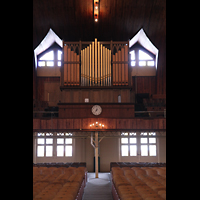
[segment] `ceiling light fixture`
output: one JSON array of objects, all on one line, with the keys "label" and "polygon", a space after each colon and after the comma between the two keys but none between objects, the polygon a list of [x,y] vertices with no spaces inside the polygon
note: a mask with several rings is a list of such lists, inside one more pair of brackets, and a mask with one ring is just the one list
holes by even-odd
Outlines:
[{"label": "ceiling light fixture", "polygon": [[99,0],[94,0],[94,18],[95,22],[98,22],[99,10]]},{"label": "ceiling light fixture", "polygon": [[96,123],[90,124],[90,128],[103,129],[104,128],[104,124],[97,122]]}]

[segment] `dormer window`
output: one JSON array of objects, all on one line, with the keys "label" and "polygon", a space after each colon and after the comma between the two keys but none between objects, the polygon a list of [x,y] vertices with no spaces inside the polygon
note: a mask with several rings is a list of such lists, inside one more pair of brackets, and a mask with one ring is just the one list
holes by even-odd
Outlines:
[{"label": "dormer window", "polygon": [[39,56],[38,54],[38,66],[41,67],[50,67],[59,66],[60,68],[61,64],[62,51],[57,49],[54,49],[47,52],[43,53],[42,52]]},{"label": "dormer window", "polygon": [[130,51],[131,57],[130,56],[131,60],[131,65],[132,67],[136,66],[136,65],[141,67],[144,66],[155,66],[155,59],[153,55],[150,54],[152,53],[147,53],[142,50],[135,49],[137,50]]}]

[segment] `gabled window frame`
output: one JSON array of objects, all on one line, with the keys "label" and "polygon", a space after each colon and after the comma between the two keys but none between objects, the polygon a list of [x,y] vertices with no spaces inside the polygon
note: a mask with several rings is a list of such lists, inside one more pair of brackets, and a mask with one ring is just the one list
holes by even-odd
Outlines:
[{"label": "gabled window frame", "polygon": [[[47,49],[38,55],[37,56],[37,66],[39,67],[61,67],[62,65],[62,56],[61,54],[61,59],[58,59],[58,51],[61,51],[63,55],[63,49],[56,43],[55,43],[52,45]],[[52,60],[40,60],[41,57],[50,52],[53,51],[54,55],[54,59]],[[47,63],[47,62],[51,61],[49,62],[53,61],[54,63],[54,65],[52,66],[48,66]],[[40,66],[39,63],[40,61],[45,62],[45,66]],[[59,66],[58,63],[58,62],[61,62]]]},{"label": "gabled window frame", "polygon": [[[138,43],[134,44],[130,49],[129,53],[130,55],[129,54],[130,58],[130,67],[155,67],[156,59],[156,55],[155,55],[146,49]],[[142,51],[151,57],[152,59],[146,59],[142,60],[144,59],[139,59],[139,51]],[[132,59],[131,52],[133,52],[134,50],[135,58],[136,59]],[[154,65],[149,65],[148,62],[150,61],[154,61]],[[145,62],[145,65],[140,65],[140,62]]]}]

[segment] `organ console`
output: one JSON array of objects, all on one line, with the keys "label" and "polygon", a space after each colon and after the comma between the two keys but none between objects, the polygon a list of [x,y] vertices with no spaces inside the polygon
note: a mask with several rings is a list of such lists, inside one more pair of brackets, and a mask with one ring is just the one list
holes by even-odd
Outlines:
[{"label": "organ console", "polygon": [[70,86],[106,86],[128,86],[128,57],[129,53],[128,42],[102,42],[98,41],[95,37],[95,41],[89,42],[63,42],[63,64],[61,68],[61,86],[67,87]]}]

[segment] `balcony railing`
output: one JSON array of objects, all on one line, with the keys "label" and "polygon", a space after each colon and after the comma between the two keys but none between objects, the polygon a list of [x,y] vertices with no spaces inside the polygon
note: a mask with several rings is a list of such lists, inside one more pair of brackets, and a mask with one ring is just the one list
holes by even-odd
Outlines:
[{"label": "balcony railing", "polygon": [[[165,111],[135,111],[135,117],[142,118],[161,118],[159,117],[164,118],[162,117],[166,118],[166,109],[163,110]],[[33,111],[33,118],[59,118],[59,111]]]}]

